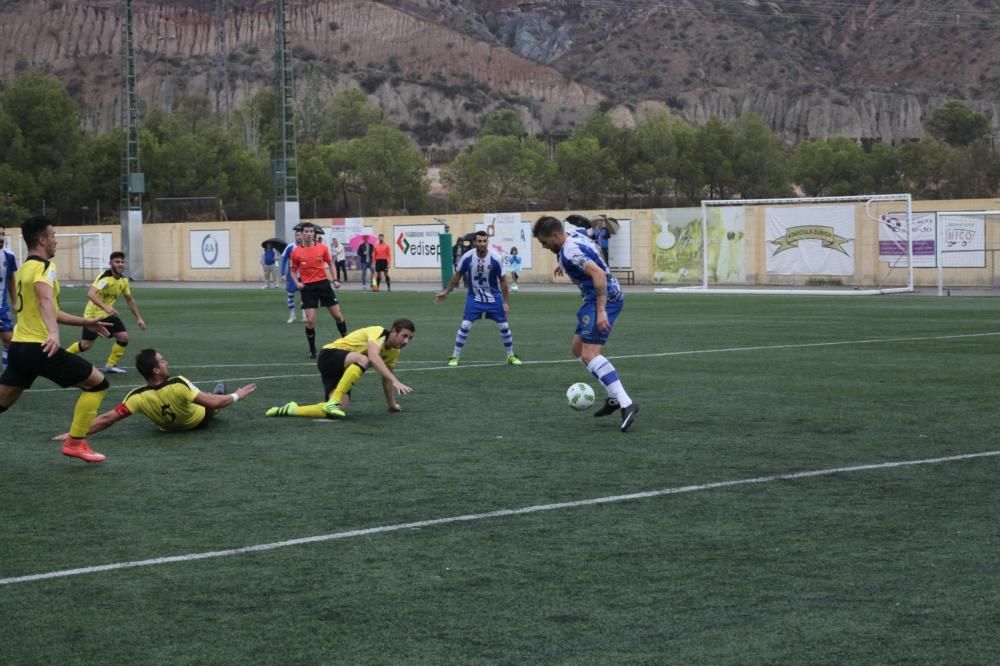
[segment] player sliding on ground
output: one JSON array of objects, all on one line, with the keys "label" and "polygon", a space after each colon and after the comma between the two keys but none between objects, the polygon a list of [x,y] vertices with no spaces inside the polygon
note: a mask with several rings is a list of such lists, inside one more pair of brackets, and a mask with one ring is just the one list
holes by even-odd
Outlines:
[{"label": "player sliding on ground", "polygon": [[544,216],[535,221],[532,235],[547,249],[556,254],[558,267],[578,286],[583,297],[583,304],[577,314],[578,322],[572,344],[572,352],[609,393],[605,403],[594,415],[602,418],[620,410],[621,416],[620,430],[625,433],[633,424],[640,407],[627,394],[612,363],[602,353],[607,342],[614,323],[623,307],[624,295],[616,278],[612,275],[597,246],[588,239],[565,232],[562,221],[550,216]]},{"label": "player sliding on ground", "polygon": [[408,319],[401,318],[394,321],[390,329],[374,326],[358,329],[339,339],[324,346],[320,352],[317,363],[323,381],[325,401],[311,405],[300,405],[290,402],[280,407],[272,407],[266,411],[266,417],[295,416],[313,418],[343,418],[351,400],[350,393],[353,386],[368,367],[373,367],[381,375],[384,394],[390,412],[402,411],[400,405],[396,402],[395,393],[403,395],[412,392],[412,388],[400,382],[393,373],[401,351],[414,338],[415,324]]},{"label": "player sliding on ground", "polygon": [[[146,379],[147,385],[131,390],[119,405],[97,417],[89,429],[88,435],[104,430],[115,423],[136,413],[144,415],[163,431],[168,432],[184,431],[205,428],[219,410],[232,405],[253,393],[256,388],[255,384],[249,384],[239,388],[236,392],[227,395],[224,383],[219,383],[211,394],[202,392],[183,376],[171,377],[168,363],[160,353],[153,349],[144,349],[136,356],[136,369]],[[65,433],[52,438],[56,440],[65,440],[69,433]]]}]

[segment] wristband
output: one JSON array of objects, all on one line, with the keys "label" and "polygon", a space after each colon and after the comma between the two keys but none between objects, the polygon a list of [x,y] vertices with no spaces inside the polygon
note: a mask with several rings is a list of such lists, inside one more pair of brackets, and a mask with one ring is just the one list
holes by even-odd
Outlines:
[{"label": "wristband", "polygon": [[228,397],[231,397],[234,403],[238,402],[240,398],[239,397],[238,393],[233,393]]}]

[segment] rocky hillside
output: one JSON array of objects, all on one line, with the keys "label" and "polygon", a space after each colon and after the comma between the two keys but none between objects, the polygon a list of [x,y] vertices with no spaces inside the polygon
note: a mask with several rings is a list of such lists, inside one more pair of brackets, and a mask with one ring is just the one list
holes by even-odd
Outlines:
[{"label": "rocky hillside", "polygon": [[[516,108],[531,132],[564,135],[593,110],[614,108],[623,123],[654,109],[668,109],[695,123],[716,116],[728,121],[749,110],[758,114],[788,141],[837,135],[896,143],[921,136],[922,119],[940,103],[958,98],[990,117],[994,136],[1000,137],[1000,9],[993,0],[954,0],[946,5],[916,0],[674,0],[665,3],[643,0],[287,0],[296,76],[296,99],[307,113],[344,86],[360,86],[375,104],[426,147],[456,147],[470,141],[485,114],[497,108]],[[121,0],[0,0],[0,77],[28,66],[45,68],[61,78],[84,109],[87,126],[107,130],[119,119]],[[209,94],[222,107],[215,0],[179,0],[169,3],[134,0],[139,97],[144,105],[168,106],[181,93]],[[235,106],[273,81],[274,0],[226,0],[225,33],[228,52],[225,69]]]}]

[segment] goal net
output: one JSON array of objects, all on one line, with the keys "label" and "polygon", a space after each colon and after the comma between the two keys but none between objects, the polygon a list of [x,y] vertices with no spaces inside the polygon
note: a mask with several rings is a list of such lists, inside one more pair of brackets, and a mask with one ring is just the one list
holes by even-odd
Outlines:
[{"label": "goal net", "polygon": [[742,293],[783,293],[841,295],[879,294],[914,291],[914,280],[914,228],[911,195],[905,194],[702,201],[700,209],[675,209],[654,211],[654,281],[663,285],[657,292],[674,293],[688,291]]},{"label": "goal net", "polygon": [[[108,267],[109,259],[112,249],[113,236],[111,232],[94,232],[90,233],[56,233],[57,247],[55,259],[60,285],[66,287],[89,286],[104,269]],[[28,255],[27,248],[22,238],[18,235],[16,252],[20,266]]]}]

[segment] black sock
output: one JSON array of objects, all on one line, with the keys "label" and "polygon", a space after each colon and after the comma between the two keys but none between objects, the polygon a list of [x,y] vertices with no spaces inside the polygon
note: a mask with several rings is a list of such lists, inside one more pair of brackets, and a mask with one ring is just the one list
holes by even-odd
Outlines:
[{"label": "black sock", "polygon": [[315,345],[315,330],[312,328],[306,328],[306,335],[309,347],[311,353],[315,353],[316,350]]},{"label": "black sock", "polygon": [[337,327],[342,337],[348,335],[348,330],[345,319],[337,322]]}]

